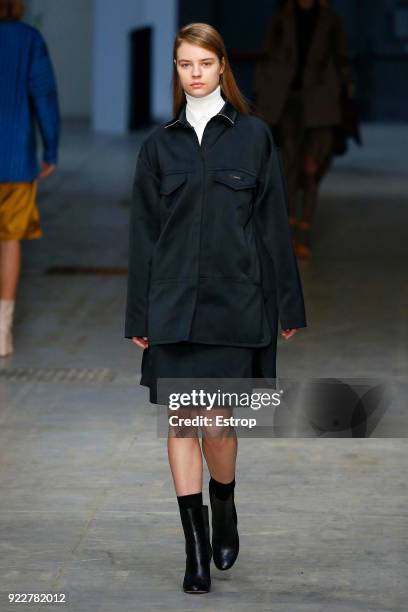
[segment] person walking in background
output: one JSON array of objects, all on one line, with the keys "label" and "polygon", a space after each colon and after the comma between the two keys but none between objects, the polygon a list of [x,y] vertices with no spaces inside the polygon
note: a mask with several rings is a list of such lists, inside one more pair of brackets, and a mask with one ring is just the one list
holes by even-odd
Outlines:
[{"label": "person walking in background", "polygon": [[[351,66],[348,56],[346,35],[340,18],[330,9],[325,0],[285,0],[277,13],[272,16],[266,33],[262,57],[255,67],[254,84],[257,111],[269,124],[282,151],[288,191],[289,220],[297,258],[308,258],[311,254],[310,234],[317,202],[318,185],[330,165],[333,154],[334,129],[341,121],[341,99],[354,98],[355,90]],[[302,203],[299,217],[297,202],[299,186],[302,191]]]},{"label": "person walking in background", "polygon": [[[21,251],[20,240],[41,238],[42,234],[36,200],[38,178],[46,178],[56,169],[60,121],[56,81],[46,45],[39,31],[25,23],[20,22],[24,12],[24,4],[19,0],[0,0],[0,357],[13,353],[12,323],[21,263]],[[40,130],[44,150],[41,171],[37,162],[35,119]]]}]

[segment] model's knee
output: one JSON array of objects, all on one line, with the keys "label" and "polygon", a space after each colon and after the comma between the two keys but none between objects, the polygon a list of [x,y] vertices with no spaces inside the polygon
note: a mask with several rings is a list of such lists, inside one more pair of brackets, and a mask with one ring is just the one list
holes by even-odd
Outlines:
[{"label": "model's knee", "polygon": [[212,426],[208,427],[203,426],[202,428],[203,438],[203,442],[209,447],[217,447],[223,444],[225,440],[226,432],[223,431],[223,427]]},{"label": "model's knee", "polygon": [[180,438],[198,438],[199,429],[195,419],[197,415],[197,410],[192,407],[183,407],[175,411],[171,410],[168,411],[169,437]]},{"label": "model's knee", "polygon": [[208,447],[213,447],[214,449],[225,445],[227,439],[231,439],[231,437],[234,437],[235,429],[232,425],[227,423],[228,424],[213,425],[208,426],[204,425],[202,426],[203,440]]},{"label": "model's knee", "polygon": [[168,440],[183,438],[184,439],[191,439],[195,441],[198,440],[198,428],[195,426],[189,426],[183,424],[179,425],[169,425],[168,434]]}]

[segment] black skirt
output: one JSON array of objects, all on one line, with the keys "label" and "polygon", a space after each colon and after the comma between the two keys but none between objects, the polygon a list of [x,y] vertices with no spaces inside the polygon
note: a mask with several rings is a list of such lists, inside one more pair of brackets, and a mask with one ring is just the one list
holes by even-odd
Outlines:
[{"label": "black skirt", "polygon": [[[149,398],[150,402],[154,404],[163,403],[158,395],[158,388],[157,384],[159,378],[177,379],[181,378],[186,379],[206,378],[211,379],[225,379],[232,378],[239,379],[272,378],[276,377],[274,351],[270,352],[270,347],[259,348],[205,344],[185,341],[176,343],[153,345],[143,350],[140,384],[150,389]],[[269,355],[266,361],[264,356]]]}]

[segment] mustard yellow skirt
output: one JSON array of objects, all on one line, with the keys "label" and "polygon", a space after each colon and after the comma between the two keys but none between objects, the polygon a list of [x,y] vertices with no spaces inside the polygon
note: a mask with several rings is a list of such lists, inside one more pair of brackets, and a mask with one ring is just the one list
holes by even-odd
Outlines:
[{"label": "mustard yellow skirt", "polygon": [[42,230],[40,224],[40,217],[38,209],[36,205],[37,180],[30,182],[17,182],[11,183],[0,182],[0,241],[30,239],[36,239],[42,237]]}]

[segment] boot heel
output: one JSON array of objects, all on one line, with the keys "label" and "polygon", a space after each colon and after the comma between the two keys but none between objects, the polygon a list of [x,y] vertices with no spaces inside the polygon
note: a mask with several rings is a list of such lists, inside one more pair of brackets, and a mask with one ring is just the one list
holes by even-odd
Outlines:
[{"label": "boot heel", "polygon": [[183,583],[183,590],[187,593],[206,593],[210,591],[211,586],[210,563],[212,552],[209,536],[209,521],[208,506],[204,505],[200,507],[193,507],[180,509],[180,513],[185,536],[186,568]]}]

